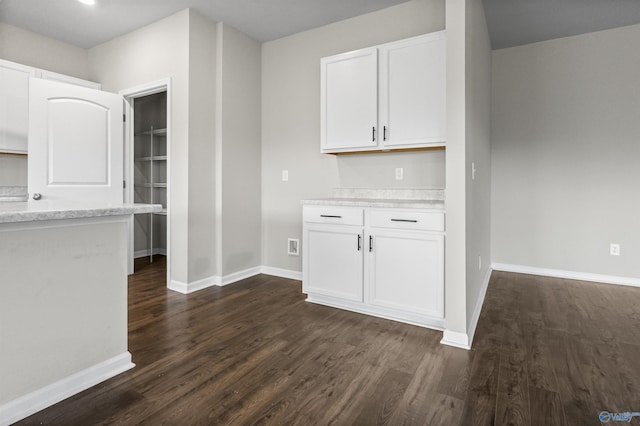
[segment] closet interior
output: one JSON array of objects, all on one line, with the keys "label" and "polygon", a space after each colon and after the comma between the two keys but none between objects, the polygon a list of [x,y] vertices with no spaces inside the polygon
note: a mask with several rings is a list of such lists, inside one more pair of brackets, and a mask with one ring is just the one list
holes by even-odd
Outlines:
[{"label": "closet interior", "polygon": [[167,176],[168,162],[167,139],[167,95],[165,91],[134,99],[134,177],[134,203],[141,203],[162,204],[163,210],[159,213],[135,215],[134,224],[134,258],[149,257],[152,263],[155,255],[167,255],[167,201],[168,181]]}]

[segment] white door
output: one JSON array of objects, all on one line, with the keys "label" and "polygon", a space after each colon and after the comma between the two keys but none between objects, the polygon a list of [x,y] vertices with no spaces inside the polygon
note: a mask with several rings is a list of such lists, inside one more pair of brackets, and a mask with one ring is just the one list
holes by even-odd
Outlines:
[{"label": "white door", "polygon": [[371,305],[394,309],[442,318],[444,313],[444,270],[444,237],[440,235],[422,233],[384,230],[376,230],[372,238],[372,245],[367,254],[369,285],[369,301]]},{"label": "white door", "polygon": [[28,180],[30,199],[34,201],[34,194],[40,194],[42,200],[97,201],[119,203],[123,202],[123,100],[120,95],[68,84],[38,79],[30,79]]},{"label": "white door", "polygon": [[446,121],[445,117],[446,107],[446,42],[444,32],[437,32],[386,45],[380,49],[380,120],[382,145],[392,147],[402,147],[427,146],[431,144],[442,144],[446,139]]},{"label": "white door", "polygon": [[377,119],[377,48],[371,48],[321,59],[321,152],[337,152],[376,147],[378,138]]},{"label": "white door", "polygon": [[361,228],[342,226],[335,227],[318,225],[319,226],[309,225],[305,227],[304,243],[305,241],[303,292],[339,298],[359,302],[363,302],[363,245]]}]

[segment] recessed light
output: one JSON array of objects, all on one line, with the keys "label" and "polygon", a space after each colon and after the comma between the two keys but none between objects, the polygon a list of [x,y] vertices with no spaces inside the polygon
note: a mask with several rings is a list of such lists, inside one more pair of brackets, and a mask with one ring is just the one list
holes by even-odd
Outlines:
[{"label": "recessed light", "polygon": [[77,0],[80,2],[87,5],[95,5],[96,1],[94,0]]}]

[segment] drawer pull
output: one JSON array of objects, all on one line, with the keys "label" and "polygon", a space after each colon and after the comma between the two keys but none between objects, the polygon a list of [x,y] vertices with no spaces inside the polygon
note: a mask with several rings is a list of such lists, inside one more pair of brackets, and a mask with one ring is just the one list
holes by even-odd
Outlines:
[{"label": "drawer pull", "polygon": [[394,218],[390,219],[393,222],[404,222],[411,223],[415,223],[419,222],[417,220],[405,219],[392,219]]},{"label": "drawer pull", "polygon": [[342,216],[338,215],[320,215],[320,217],[327,218],[342,218]]}]

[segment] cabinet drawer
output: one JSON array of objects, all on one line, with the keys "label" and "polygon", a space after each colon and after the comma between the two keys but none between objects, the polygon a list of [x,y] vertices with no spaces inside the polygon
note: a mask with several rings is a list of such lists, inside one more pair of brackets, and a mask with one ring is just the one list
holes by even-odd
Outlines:
[{"label": "cabinet drawer", "polygon": [[359,208],[354,208],[330,206],[303,206],[303,222],[316,223],[337,224],[363,226],[364,216],[363,209]]},{"label": "cabinet drawer", "polygon": [[430,212],[422,212],[418,211],[389,209],[391,210],[367,210],[367,226],[396,229],[404,229],[430,231],[444,231],[445,227],[444,218],[444,213]]}]

